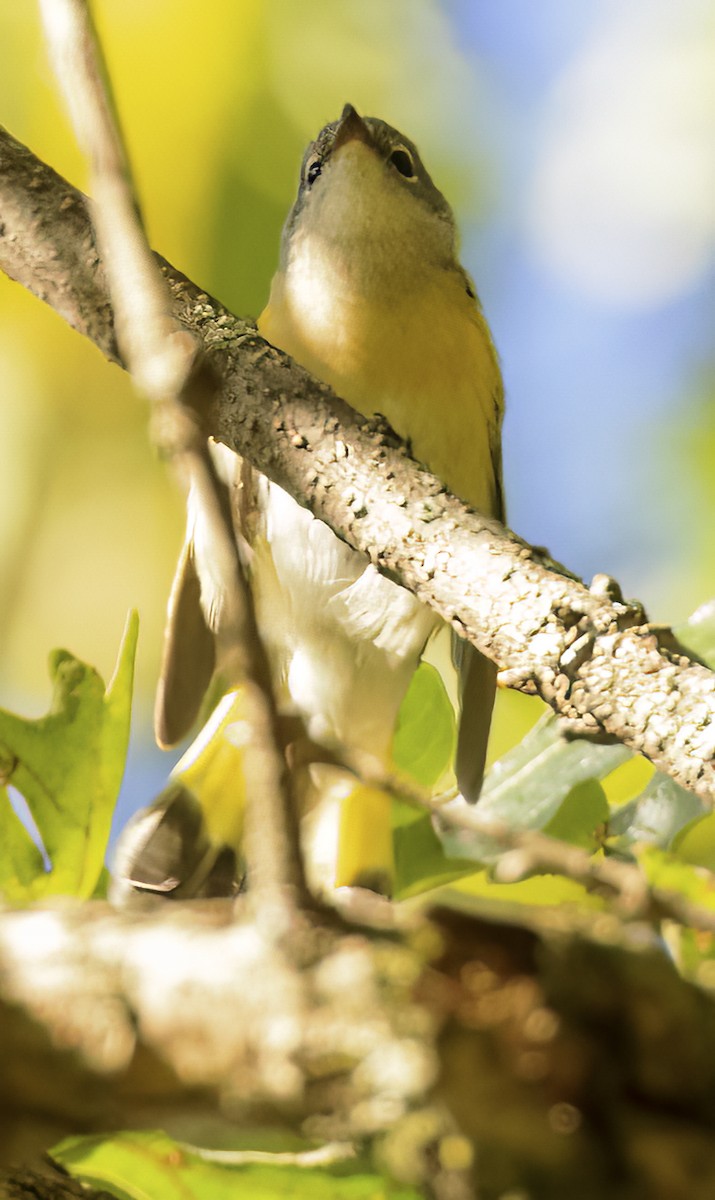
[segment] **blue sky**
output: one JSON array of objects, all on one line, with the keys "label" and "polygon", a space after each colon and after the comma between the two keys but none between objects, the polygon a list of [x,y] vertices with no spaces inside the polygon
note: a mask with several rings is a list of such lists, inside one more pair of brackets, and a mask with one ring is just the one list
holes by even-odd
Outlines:
[{"label": "blue sky", "polygon": [[[682,531],[698,524],[697,497],[677,480],[688,468],[668,451],[672,427],[698,419],[689,402],[712,358],[713,299],[712,236],[696,243],[703,261],[680,281],[654,290],[654,296],[637,280],[644,256],[666,255],[690,251],[689,211],[674,183],[671,203],[660,213],[655,195],[662,170],[677,175],[679,145],[692,137],[700,170],[707,172],[706,130],[698,126],[698,116],[713,99],[711,91],[699,97],[697,73],[689,84],[685,64],[705,24],[700,0],[669,7],[654,0],[627,0],[618,6],[608,0],[500,0],[500,4],[442,0],[460,49],[487,78],[490,96],[488,141],[497,178],[496,198],[486,223],[464,229],[464,255],[474,275],[502,357],[509,406],[505,434],[505,470],[510,523],[523,537],[548,545],[554,554],[584,576],[604,570],[619,576],[626,588],[657,608],[668,603],[672,573],[688,569]],[[602,188],[602,211],[594,210],[607,279],[609,253],[615,262],[613,294],[596,290],[536,251],[528,231],[536,179],[548,171],[549,155],[558,166],[559,144],[579,136],[578,121],[583,120],[582,153],[586,172],[593,136],[603,141],[606,166],[610,136],[620,177],[608,180],[593,165],[595,188]],[[616,210],[645,197],[643,212],[626,212],[643,244],[628,263],[629,229],[609,212],[613,192]],[[628,86],[632,73],[639,73],[645,116]],[[675,114],[669,142],[661,142],[662,113]],[[663,59],[673,66],[673,84],[657,70]],[[573,109],[564,115],[563,91],[568,91]],[[654,170],[650,204],[646,171]],[[568,194],[560,215],[570,219]],[[681,59],[686,85],[678,87]],[[627,249],[620,277],[617,258]],[[583,218],[582,238],[593,213]]]}]

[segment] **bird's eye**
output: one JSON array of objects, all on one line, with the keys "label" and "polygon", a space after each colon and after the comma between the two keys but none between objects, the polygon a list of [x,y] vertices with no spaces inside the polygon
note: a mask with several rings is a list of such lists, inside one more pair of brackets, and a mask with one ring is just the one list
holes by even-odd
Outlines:
[{"label": "bird's eye", "polygon": [[416,178],[414,162],[411,153],[403,146],[398,146],[390,155],[388,160],[398,171],[401,175],[407,179],[412,180]]},{"label": "bird's eye", "polygon": [[305,175],[305,179],[308,186],[311,186],[320,175],[322,171],[322,163],[319,157],[315,156],[309,163],[306,168]]}]

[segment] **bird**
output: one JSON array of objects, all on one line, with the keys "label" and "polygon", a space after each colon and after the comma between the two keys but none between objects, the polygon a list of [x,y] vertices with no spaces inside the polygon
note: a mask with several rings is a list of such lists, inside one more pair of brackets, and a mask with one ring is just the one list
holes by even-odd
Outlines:
[{"label": "bird", "polygon": [[[257,327],[262,337],[291,356],[365,417],[380,416],[409,447],[410,454],[480,513],[504,520],[501,449],[504,391],[497,353],[473,282],[459,261],[455,220],[449,204],[433,182],[413,141],[381,119],[362,116],[348,103],[339,118],[324,126],[303,156],[297,195],[283,229],[279,265]],[[314,745],[366,754],[388,768],[399,709],[426,647],[445,623],[274,483],[248,470],[232,452],[218,448],[223,474],[252,504],[243,534],[250,545],[249,572],[259,629],[268,653],[279,707],[297,715]],[[240,852],[240,807],[245,789],[239,754],[234,761],[234,800],[227,799],[213,769],[211,786],[205,786],[200,765],[228,752],[216,749],[241,693],[234,689],[223,702],[168,788],[125,838],[120,871],[127,889],[176,896],[225,892]],[[211,557],[211,546],[196,547],[197,520],[190,520],[171,601],[156,713],[157,736],[162,745],[177,741],[195,720],[221,638],[215,615],[221,609],[220,578],[199,565]],[[331,881],[391,890],[391,844],[384,796],[340,769],[314,764],[304,791],[337,795],[342,858]],[[457,639],[454,657],[461,707],[455,770],[460,791],[470,802],[478,799],[496,686],[496,668],[472,646]]]}]

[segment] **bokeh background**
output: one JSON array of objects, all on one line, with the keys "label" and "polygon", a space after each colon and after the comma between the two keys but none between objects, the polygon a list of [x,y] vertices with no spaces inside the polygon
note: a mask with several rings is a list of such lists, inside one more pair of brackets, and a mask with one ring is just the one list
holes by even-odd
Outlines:
[{"label": "bokeh background", "polygon": [[[347,101],[404,129],[418,144],[435,179],[454,206],[462,232],[463,260],[476,280],[503,362],[508,402],[504,449],[509,520],[514,529],[586,577],[607,570],[659,620],[676,623],[715,593],[715,438],[713,320],[715,305],[715,6],[709,0],[246,0],[96,0],[95,9],[153,245],[234,311],[256,315],[265,300],[304,145]],[[147,442],[145,405],[122,375],[48,309],[2,277],[0,287],[0,704],[33,716],[48,704],[47,651],[63,645],[110,676],[126,611],[137,606],[142,621],[132,750],[122,798],[122,816],[160,788],[174,758],[152,749],[150,719],[166,598],[182,532],[181,502]],[[33,4],[0,5],[0,121],[75,184],[86,186],[86,173],[55,90]],[[497,721],[495,748],[501,751],[536,713],[505,701]]]}]

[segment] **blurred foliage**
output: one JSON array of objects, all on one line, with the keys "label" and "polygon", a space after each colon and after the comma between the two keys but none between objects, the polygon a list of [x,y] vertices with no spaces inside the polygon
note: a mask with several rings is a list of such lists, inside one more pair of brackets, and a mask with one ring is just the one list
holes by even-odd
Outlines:
[{"label": "blurred foliage", "polygon": [[[672,587],[678,599],[687,594],[686,605],[692,596],[702,603],[715,593],[715,524],[712,519],[715,508],[715,362],[695,380],[694,393],[678,413],[678,421],[662,432],[663,456],[667,458],[678,478],[677,489],[682,488],[682,494],[693,522],[693,528],[684,530],[683,537],[696,545],[696,553],[692,553],[690,569],[685,579],[672,579]],[[710,328],[715,327],[715,290],[714,286],[710,309]]]},{"label": "blurred foliage", "polygon": [[[106,692],[97,672],[61,650],[50,657],[55,693],[48,716],[30,721],[0,710],[0,770],[25,805],[37,835],[33,842],[4,789],[0,789],[0,829],[4,854],[0,859],[0,894],[15,903],[47,894],[91,895],[99,881],[127,748],[134,658],[138,627],[135,615],[128,623],[114,676]],[[593,853],[608,853],[669,869],[676,891],[681,878],[686,896],[710,898],[715,860],[714,822],[703,801],[651,767],[630,773],[630,787],[647,780],[626,802],[618,802],[624,785],[606,786],[633,756],[621,745],[603,745],[564,736],[556,716],[546,713],[522,740],[490,766],[477,810],[486,823],[512,831],[538,831]],[[601,905],[580,884],[548,875],[512,884],[493,884],[489,873],[506,849],[499,836],[463,829],[448,820],[435,822],[427,812],[395,798],[392,822],[396,898],[404,898],[456,883],[462,891],[515,903]],[[240,688],[226,696],[192,749],[172,774],[188,783],[201,801],[211,834],[240,850],[243,802],[225,806],[226,788],[243,793],[241,736],[232,732],[244,723]],[[445,784],[454,747],[454,713],[436,668],[424,663],[415,675],[400,716],[395,743],[397,769],[428,791]],[[715,663],[715,602],[701,608],[679,632],[684,643],[692,642],[709,664]]]}]

